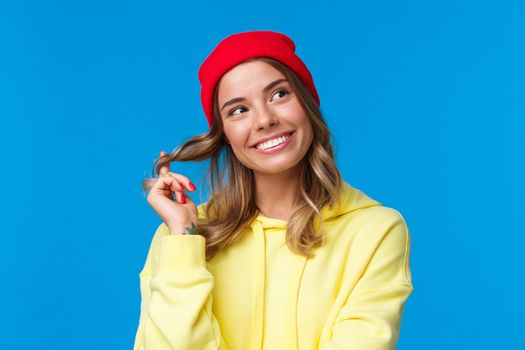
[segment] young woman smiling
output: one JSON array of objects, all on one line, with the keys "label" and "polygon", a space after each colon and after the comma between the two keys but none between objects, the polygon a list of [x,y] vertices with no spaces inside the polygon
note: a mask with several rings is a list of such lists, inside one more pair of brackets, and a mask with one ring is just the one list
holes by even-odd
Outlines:
[{"label": "young woman smiling", "polygon": [[[163,221],[155,232],[140,278],[142,302],[139,323],[135,338],[135,349],[332,349],[378,350],[394,348],[398,338],[404,305],[413,288],[409,263],[410,235],[402,215],[394,209],[385,207],[342,179],[336,165],[330,134],[320,111],[320,101],[310,72],[295,52],[295,44],[287,35],[271,31],[251,31],[231,35],[220,42],[200,67],[201,99],[210,130],[192,138],[170,154],[161,152],[153,167],[159,177],[144,180],[143,188],[150,191],[147,201]],[[170,172],[170,161],[211,161],[207,178],[211,187],[210,200],[197,206],[185,193],[197,190],[190,180],[182,174]]]}]

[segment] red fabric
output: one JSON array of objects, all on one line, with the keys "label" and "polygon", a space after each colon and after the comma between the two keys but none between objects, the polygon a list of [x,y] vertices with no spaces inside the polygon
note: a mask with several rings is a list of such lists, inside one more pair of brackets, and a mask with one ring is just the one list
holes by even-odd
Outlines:
[{"label": "red fabric", "polygon": [[312,76],[308,69],[301,59],[295,54],[295,44],[292,39],[281,33],[270,31],[250,31],[233,34],[222,40],[204,61],[201,66],[198,73],[199,80],[201,84],[201,100],[203,107],[209,125],[211,128],[213,121],[212,115],[213,111],[213,94],[215,86],[223,75],[233,67],[251,58],[264,56],[273,58],[286,65],[294,71],[303,82],[310,92],[319,106],[320,102],[313,80]]}]

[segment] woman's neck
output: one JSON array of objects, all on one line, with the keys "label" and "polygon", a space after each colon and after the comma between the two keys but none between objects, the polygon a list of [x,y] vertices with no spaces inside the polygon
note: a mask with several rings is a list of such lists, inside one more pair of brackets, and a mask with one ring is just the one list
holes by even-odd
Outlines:
[{"label": "woman's neck", "polygon": [[255,174],[256,194],[256,204],[262,215],[272,218],[287,220],[290,218],[297,205],[296,200],[299,189],[299,177],[296,172],[291,171],[285,174]]}]

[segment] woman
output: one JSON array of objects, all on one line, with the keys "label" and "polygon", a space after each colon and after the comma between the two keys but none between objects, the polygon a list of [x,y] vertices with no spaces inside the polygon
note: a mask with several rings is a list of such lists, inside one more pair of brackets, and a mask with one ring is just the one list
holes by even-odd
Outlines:
[{"label": "woman", "polygon": [[[320,103],[310,72],[295,52],[294,41],[283,34],[270,31],[254,31],[233,34],[221,41],[200,67],[201,99],[210,130],[193,138],[171,154],[162,153],[155,165],[159,178],[144,180],[144,190],[150,190],[147,200],[163,221],[155,233],[140,278],[142,300],[140,318],[135,340],[135,349],[350,349],[356,350],[393,349],[397,341],[404,304],[413,289],[409,264],[410,237],[404,219],[396,210],[385,207],[342,180],[335,163],[329,132],[319,109]],[[186,176],[168,171],[171,161],[200,161],[210,159],[209,177],[212,191],[208,201],[197,206],[185,193],[195,191],[195,187]]]}]

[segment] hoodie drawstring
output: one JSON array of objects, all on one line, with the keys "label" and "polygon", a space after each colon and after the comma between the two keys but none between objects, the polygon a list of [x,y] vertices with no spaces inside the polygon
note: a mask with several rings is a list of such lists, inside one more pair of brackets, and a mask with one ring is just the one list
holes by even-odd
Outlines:
[{"label": "hoodie drawstring", "polygon": [[253,283],[254,283],[254,306],[252,329],[252,345],[251,349],[262,349],[262,338],[264,323],[264,311],[265,275],[265,263],[266,245],[264,231],[262,224],[259,220],[255,220],[252,226],[254,233],[254,249],[255,271]]}]

